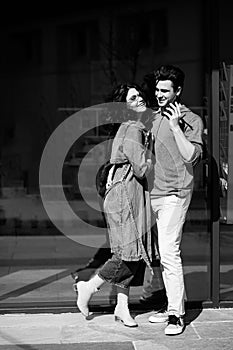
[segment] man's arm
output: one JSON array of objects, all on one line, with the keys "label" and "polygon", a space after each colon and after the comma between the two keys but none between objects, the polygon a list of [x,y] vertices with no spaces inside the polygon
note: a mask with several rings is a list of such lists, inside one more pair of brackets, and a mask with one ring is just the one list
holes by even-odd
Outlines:
[{"label": "man's arm", "polygon": [[179,125],[179,124],[175,126],[176,127],[171,126],[171,129],[175,138],[176,142],[176,143],[181,154],[181,155],[185,161],[190,162],[192,161],[194,153],[195,153],[195,147],[185,136]]},{"label": "man's arm", "polygon": [[202,120],[197,120],[193,126],[192,134],[196,134],[192,141],[191,134],[187,137],[186,136],[181,129],[179,125],[179,118],[181,114],[180,111],[180,107],[175,101],[175,105],[171,104],[167,109],[172,113],[164,112],[164,113],[169,119],[169,124],[175,138],[177,146],[179,150],[181,155],[185,162],[196,164],[199,159],[201,158],[202,154],[202,142],[201,137],[203,130]]}]

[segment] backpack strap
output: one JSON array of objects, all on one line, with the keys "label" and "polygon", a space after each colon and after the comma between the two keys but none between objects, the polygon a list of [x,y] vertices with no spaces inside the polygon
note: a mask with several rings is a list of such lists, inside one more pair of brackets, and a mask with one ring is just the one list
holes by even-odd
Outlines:
[{"label": "backpack strap", "polygon": [[113,164],[113,165],[109,171],[109,172],[106,185],[106,190],[110,189],[110,187],[116,183],[122,182],[123,181],[127,178],[129,171],[131,167],[131,165],[130,163],[126,163],[127,165],[124,170],[121,178],[114,183],[115,182],[113,182],[116,169],[120,166],[118,165],[123,165],[121,164]]},{"label": "backpack strap", "polygon": [[116,169],[116,164],[112,164],[114,165],[110,168],[108,175],[106,185],[106,190],[108,190],[113,184],[113,180]]}]

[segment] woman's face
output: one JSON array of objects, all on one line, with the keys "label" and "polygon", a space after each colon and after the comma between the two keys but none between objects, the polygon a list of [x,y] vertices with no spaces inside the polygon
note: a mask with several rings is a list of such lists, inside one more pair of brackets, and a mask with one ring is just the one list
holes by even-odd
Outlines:
[{"label": "woman's face", "polygon": [[138,90],[134,88],[130,88],[128,91],[126,98],[127,106],[130,109],[136,112],[144,112],[146,109],[146,104],[143,98],[140,94]]}]

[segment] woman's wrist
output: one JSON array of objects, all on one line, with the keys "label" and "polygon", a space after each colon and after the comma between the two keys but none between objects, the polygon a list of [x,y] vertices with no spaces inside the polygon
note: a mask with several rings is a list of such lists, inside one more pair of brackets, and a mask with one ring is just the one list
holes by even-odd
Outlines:
[{"label": "woman's wrist", "polygon": [[149,157],[146,161],[146,164],[147,168],[145,174],[146,177],[147,175],[151,170],[152,168],[152,161]]},{"label": "woman's wrist", "polygon": [[171,129],[173,132],[177,132],[181,131],[180,126],[179,125],[175,125],[177,126],[171,127]]}]

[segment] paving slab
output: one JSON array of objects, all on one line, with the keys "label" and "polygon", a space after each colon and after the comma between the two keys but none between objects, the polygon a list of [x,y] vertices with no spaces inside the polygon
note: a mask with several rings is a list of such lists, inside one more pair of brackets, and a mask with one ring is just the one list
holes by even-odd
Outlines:
[{"label": "paving slab", "polygon": [[19,343],[19,345],[11,345],[5,346],[7,345],[1,346],[0,344],[0,350],[18,350],[22,349],[29,350],[120,350],[133,350],[135,349],[132,342],[121,342],[119,345],[119,342],[115,343],[114,342],[108,343],[103,344],[102,342],[96,342],[92,343],[88,343],[70,344],[37,344],[35,348],[35,346],[32,347],[30,344],[26,344],[22,347]]},{"label": "paving slab", "polygon": [[14,349],[37,350],[64,350],[82,349],[89,350],[113,350],[117,349],[122,350],[152,350],[179,349],[183,350],[202,349],[208,350],[233,349],[233,309],[216,309],[192,310],[188,313],[185,331],[180,335],[173,337],[165,336],[164,331],[166,324],[152,324],[148,322],[148,317],[153,313],[144,311],[138,312],[132,312],[132,316],[137,320],[139,327],[135,328],[131,328],[125,327],[122,323],[114,321],[113,313],[93,313],[87,321],[79,312],[54,314],[49,313],[45,314],[6,314],[0,316],[0,349],[9,350]]}]

